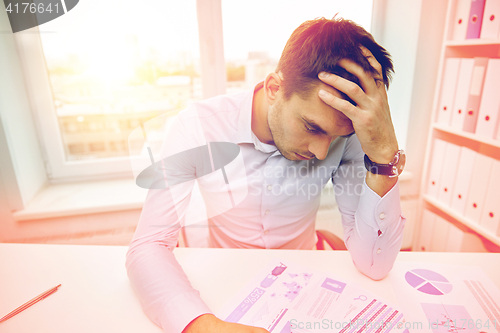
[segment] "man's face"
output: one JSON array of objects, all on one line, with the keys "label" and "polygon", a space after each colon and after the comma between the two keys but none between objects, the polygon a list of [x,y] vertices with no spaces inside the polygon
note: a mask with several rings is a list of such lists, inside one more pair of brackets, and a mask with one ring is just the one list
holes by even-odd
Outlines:
[{"label": "man's face", "polygon": [[315,88],[306,100],[300,98],[297,94],[293,94],[291,98],[287,101],[280,97],[271,107],[268,113],[268,123],[273,139],[274,143],[282,155],[289,160],[302,160],[311,159],[315,157],[321,160],[326,158],[329,146],[338,136],[345,136],[354,132],[353,126],[351,120],[339,111],[334,109],[323,102],[318,95],[318,91],[321,89],[328,91],[341,98],[340,92],[329,86],[321,82],[316,89]]}]

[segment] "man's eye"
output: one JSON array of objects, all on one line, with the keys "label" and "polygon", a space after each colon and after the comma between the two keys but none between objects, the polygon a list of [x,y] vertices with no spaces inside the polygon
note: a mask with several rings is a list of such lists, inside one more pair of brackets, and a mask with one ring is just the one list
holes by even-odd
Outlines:
[{"label": "man's eye", "polygon": [[316,131],[316,130],[312,128],[307,125],[305,125],[306,131],[310,132],[311,133],[315,133]]}]

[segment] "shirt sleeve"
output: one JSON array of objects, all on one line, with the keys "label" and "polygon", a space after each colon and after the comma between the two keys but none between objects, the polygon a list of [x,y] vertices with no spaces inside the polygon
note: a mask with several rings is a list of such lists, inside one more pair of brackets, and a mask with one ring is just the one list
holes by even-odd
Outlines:
[{"label": "shirt sleeve", "polygon": [[194,139],[189,130],[181,120],[177,119],[168,132],[161,150],[161,159],[146,198],[136,231],[130,244],[126,257],[126,268],[130,282],[140,301],[144,311],[149,318],[166,332],[181,332],[194,319],[203,314],[211,312],[200,296],[198,291],[193,288],[182,268],[177,261],[172,251],[176,244],[189,202],[194,181],[185,181],[196,173],[195,165],[189,161],[175,160],[173,164],[165,162],[173,161],[165,158],[190,149],[201,143]]},{"label": "shirt sleeve", "polygon": [[397,255],[400,250],[403,238],[403,232],[406,219],[402,216],[399,192],[399,181],[394,185],[391,190],[382,197],[369,188],[365,181],[366,171],[364,164],[364,153],[355,134],[347,139],[342,160],[332,179],[335,189],[336,200],[341,213],[344,232],[344,241],[355,265],[362,273],[375,280],[379,280],[385,277],[392,268]]}]

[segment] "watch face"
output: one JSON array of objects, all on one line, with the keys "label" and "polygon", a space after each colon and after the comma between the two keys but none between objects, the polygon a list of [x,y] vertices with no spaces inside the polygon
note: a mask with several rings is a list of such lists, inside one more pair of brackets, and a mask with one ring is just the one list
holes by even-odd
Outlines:
[{"label": "watch face", "polygon": [[396,164],[394,165],[392,170],[393,172],[393,174],[391,176],[392,178],[401,174],[404,168],[406,160],[406,156],[403,150],[400,150],[396,156],[397,160]]}]

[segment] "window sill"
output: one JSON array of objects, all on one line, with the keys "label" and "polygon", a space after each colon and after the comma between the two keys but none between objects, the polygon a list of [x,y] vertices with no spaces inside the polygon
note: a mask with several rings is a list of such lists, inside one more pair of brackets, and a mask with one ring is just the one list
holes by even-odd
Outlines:
[{"label": "window sill", "polygon": [[[46,187],[39,192],[23,210],[15,212],[13,215],[15,221],[20,221],[44,219],[80,215],[138,209],[142,208],[147,192],[145,189],[140,188],[130,179],[122,179],[120,180],[101,181],[58,184],[53,184]],[[400,177],[400,181],[403,182],[411,180],[412,176],[411,172],[405,170]],[[332,186],[330,182],[326,186]]]},{"label": "window sill", "polygon": [[91,214],[136,209],[141,209],[147,194],[146,190],[138,187],[132,179],[119,179],[121,180],[100,181],[57,184],[52,184],[47,186],[36,195],[23,210],[17,211],[13,215],[15,221],[35,220],[60,217]]}]

